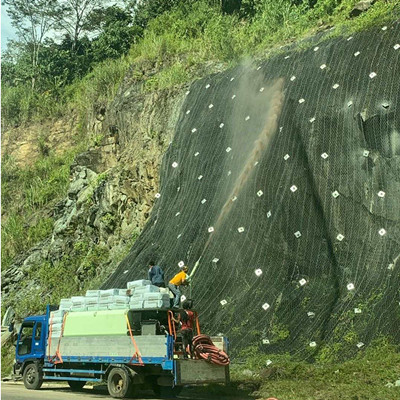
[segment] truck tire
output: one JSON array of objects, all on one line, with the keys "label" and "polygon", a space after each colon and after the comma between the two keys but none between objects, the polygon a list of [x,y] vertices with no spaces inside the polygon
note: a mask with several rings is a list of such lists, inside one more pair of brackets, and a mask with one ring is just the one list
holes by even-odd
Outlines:
[{"label": "truck tire", "polygon": [[108,376],[107,383],[108,390],[110,395],[115,398],[123,398],[128,397],[131,393],[132,386],[131,377],[128,371],[124,368],[120,368],[116,367],[111,370]]},{"label": "truck tire", "polygon": [[41,371],[36,363],[29,363],[25,368],[23,374],[23,379],[24,385],[27,389],[34,390],[38,390],[42,386],[43,380],[42,371]]},{"label": "truck tire", "polygon": [[81,391],[84,386],[85,386],[87,382],[85,381],[68,381],[68,385],[69,385],[72,391]]}]

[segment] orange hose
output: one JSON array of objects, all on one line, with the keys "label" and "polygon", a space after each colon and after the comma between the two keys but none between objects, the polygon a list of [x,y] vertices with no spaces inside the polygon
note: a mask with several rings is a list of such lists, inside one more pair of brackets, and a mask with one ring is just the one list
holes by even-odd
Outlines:
[{"label": "orange hose", "polygon": [[196,358],[200,359],[204,359],[209,362],[218,365],[228,365],[230,362],[228,355],[224,352],[220,350],[214,345],[209,336],[205,335],[198,335],[193,338],[193,345],[194,351]]}]

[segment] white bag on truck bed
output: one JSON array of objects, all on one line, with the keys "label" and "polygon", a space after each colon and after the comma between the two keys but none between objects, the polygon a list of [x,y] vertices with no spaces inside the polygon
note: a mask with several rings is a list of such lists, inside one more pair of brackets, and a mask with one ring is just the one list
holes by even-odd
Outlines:
[{"label": "white bag on truck bed", "polygon": [[86,305],[94,305],[99,304],[99,299],[100,299],[97,295],[97,297],[92,296],[94,297],[86,297]]},{"label": "white bag on truck bed", "polygon": [[147,280],[135,280],[137,281],[132,281],[127,283],[127,288],[130,289],[136,288],[138,287],[151,285],[151,281]]},{"label": "white bag on truck bed", "polygon": [[138,300],[134,302],[130,302],[129,304],[129,308],[132,309],[142,309],[143,307],[143,300]]},{"label": "white bag on truck bed", "polygon": [[63,310],[56,310],[58,311],[54,311],[50,312],[50,319],[53,318],[53,319],[56,318],[63,318],[63,317],[65,313],[65,311]]},{"label": "white bag on truck bed", "polygon": [[100,290],[87,290],[85,296],[88,297],[98,297],[100,293]]},{"label": "white bag on truck bed", "polygon": [[71,299],[61,299],[60,304],[59,311],[69,311],[72,306],[72,302]]},{"label": "white bag on truck bed", "polygon": [[55,323],[57,324],[52,324],[50,325],[52,332],[61,331],[62,325],[62,323]]},{"label": "white bag on truck bed", "polygon": [[72,296],[71,299],[71,301],[73,305],[78,304],[86,304],[86,298],[83,296]]},{"label": "white bag on truck bed", "polygon": [[161,300],[164,302],[169,302],[170,300],[169,294],[163,293],[144,293],[143,296],[143,300],[146,301],[156,301]]},{"label": "white bag on truck bed", "polygon": [[125,304],[129,303],[129,299],[131,299],[127,296],[123,296],[115,295],[114,296],[110,296],[101,298],[100,297],[99,304]]},{"label": "white bag on truck bed", "polygon": [[162,300],[145,300],[143,304],[143,308],[145,309],[164,308],[169,308],[170,304],[170,302],[168,298],[168,302],[166,302]]},{"label": "white bag on truck bed", "polygon": [[49,323],[53,325],[58,324],[62,324],[63,321],[63,317],[50,317]]},{"label": "white bag on truck bed", "polygon": [[128,301],[132,302],[139,301],[143,301],[144,299],[144,294],[140,293],[138,294],[132,294],[134,295],[130,296],[130,300]]},{"label": "white bag on truck bed", "polygon": [[108,289],[106,290],[100,290],[100,297],[106,297],[115,295],[119,295],[119,289]]},{"label": "white bag on truck bed", "polygon": [[148,286],[135,287],[133,294],[134,295],[138,294],[151,293],[159,293],[159,289],[157,286],[151,285],[146,285]]}]

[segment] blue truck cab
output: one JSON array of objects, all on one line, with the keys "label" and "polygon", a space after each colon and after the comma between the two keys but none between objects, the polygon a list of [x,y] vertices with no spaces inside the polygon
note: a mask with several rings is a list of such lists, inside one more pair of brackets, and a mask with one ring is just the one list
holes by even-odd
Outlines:
[{"label": "blue truck cab", "polygon": [[[182,342],[173,320],[173,312],[169,310],[120,310],[112,312],[114,320],[122,327],[123,333],[110,336],[102,335],[101,329],[88,333],[88,329],[78,331],[82,321],[89,319],[91,327],[103,321],[107,312],[84,312],[64,313],[62,332],[52,332],[52,316],[49,305],[45,315],[28,317],[24,319],[19,332],[16,347],[15,362],[13,368],[14,379],[22,378],[26,389],[38,390],[44,381],[66,381],[72,390],[81,390],[87,382],[106,382],[111,397],[120,398],[133,395],[140,387],[153,389],[155,395],[164,394],[177,395],[184,385],[211,383],[227,383],[229,379],[229,366],[213,364],[206,360],[193,357],[186,359],[182,357]],[[221,355],[228,341],[221,337],[214,340],[220,340]],[[195,331],[200,335],[200,329],[196,313]],[[75,333],[70,335],[71,327],[75,327]]]},{"label": "blue truck cab", "polygon": [[47,339],[48,323],[50,310],[50,306],[47,306],[46,315],[38,316],[32,316],[25,318],[21,326],[16,343],[15,361],[13,367],[13,376],[23,376],[25,386],[30,389],[34,389],[41,386],[40,371],[40,366],[43,364],[45,356],[45,348]]}]

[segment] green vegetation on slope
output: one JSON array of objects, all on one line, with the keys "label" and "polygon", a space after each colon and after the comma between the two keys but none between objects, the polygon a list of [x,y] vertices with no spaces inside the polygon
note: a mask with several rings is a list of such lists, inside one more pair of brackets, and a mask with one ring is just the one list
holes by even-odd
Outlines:
[{"label": "green vegetation on slope", "polygon": [[65,196],[69,184],[70,168],[74,156],[80,150],[79,146],[61,156],[56,155],[40,156],[33,166],[19,167],[12,158],[4,155],[1,170],[2,175],[1,190],[3,212],[1,236],[3,245],[1,255],[2,268],[5,269],[12,262],[16,255],[27,250],[34,244],[45,238],[51,233],[54,221],[51,215],[52,207]]},{"label": "green vegetation on slope", "polygon": [[2,346],[1,353],[1,375],[3,378],[10,374],[11,374],[12,370],[13,361],[15,356],[15,348],[12,343],[11,341],[6,344],[6,345]]},{"label": "green vegetation on slope", "polygon": [[[233,364],[231,372],[233,381],[240,387],[240,382],[246,382],[245,387],[253,384],[253,388],[257,388],[257,397],[267,398],[272,397],[288,400],[354,400],[369,399],[392,400],[400,397],[400,386],[395,386],[400,379],[400,347],[389,344],[384,338],[372,343],[365,351],[361,350],[355,358],[342,363],[325,362],[307,363],[303,361],[295,361],[293,357],[273,354],[267,355],[263,354],[258,351],[252,355],[245,351],[242,356],[246,360],[244,364]],[[267,365],[268,360],[272,360],[272,364]]]},{"label": "green vegetation on slope", "polygon": [[[146,10],[137,10],[132,23],[129,17],[130,7],[124,10],[112,8],[103,10],[103,14],[111,23],[102,25],[101,41],[102,47],[96,50],[105,56],[101,58],[92,56],[93,47],[99,46],[99,39],[87,43],[82,39],[81,47],[87,46],[84,56],[69,52],[67,62],[64,48],[68,43],[44,45],[43,61],[53,68],[49,72],[52,77],[49,83],[42,74],[42,86],[32,92],[29,73],[23,80],[16,64],[11,68],[7,57],[5,63],[2,104],[4,125],[25,123],[34,118],[41,119],[62,114],[68,109],[79,110],[84,118],[89,113],[96,112],[111,101],[119,83],[130,67],[133,78],[144,83],[143,90],[148,91],[158,90],[191,81],[209,72],[209,62],[221,63],[225,68],[248,56],[263,58],[267,50],[277,45],[294,41],[332,25],[337,26],[332,35],[341,34],[344,28],[349,32],[399,18],[400,14],[398,1],[377,0],[369,10],[354,18],[348,17],[357,0],[330,0],[306,1],[284,0],[243,0],[240,8],[231,13],[222,12],[220,3],[212,0],[190,1],[172,0],[164,3],[159,0],[148,0]],[[117,18],[126,18],[126,25],[131,27],[130,34],[132,45],[127,55],[126,32],[110,33],[109,30]],[[75,75],[64,77],[60,64],[70,66]],[[108,56],[110,47],[119,49]],[[82,80],[83,71],[89,72]],[[75,72],[76,62],[81,66]],[[71,61],[75,56],[77,61]]]}]

